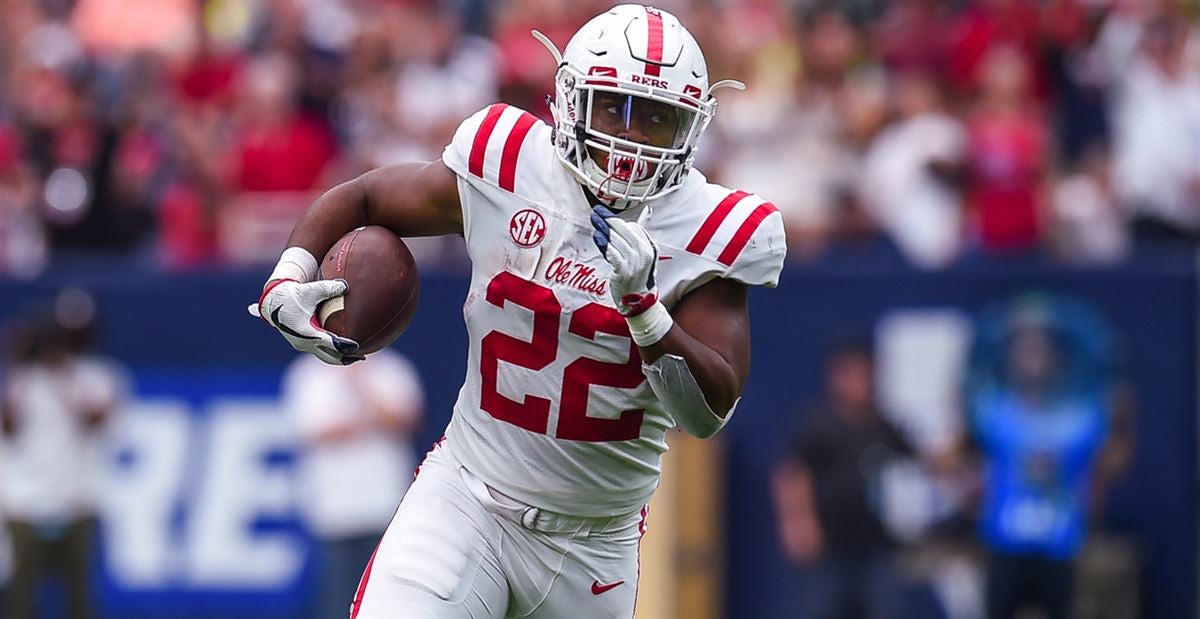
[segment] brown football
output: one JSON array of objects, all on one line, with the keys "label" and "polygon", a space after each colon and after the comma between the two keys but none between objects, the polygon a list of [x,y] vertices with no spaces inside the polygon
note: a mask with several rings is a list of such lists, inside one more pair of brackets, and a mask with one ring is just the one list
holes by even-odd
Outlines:
[{"label": "brown football", "polygon": [[380,350],[394,341],[408,325],[415,311],[419,296],[419,279],[412,255],[400,237],[382,226],[366,226],[347,233],[331,248],[322,261],[320,272],[323,279],[343,278],[348,284],[348,293],[342,297],[331,299],[318,306],[318,319],[322,327],[336,334],[356,341],[360,345],[359,354],[368,354]]}]

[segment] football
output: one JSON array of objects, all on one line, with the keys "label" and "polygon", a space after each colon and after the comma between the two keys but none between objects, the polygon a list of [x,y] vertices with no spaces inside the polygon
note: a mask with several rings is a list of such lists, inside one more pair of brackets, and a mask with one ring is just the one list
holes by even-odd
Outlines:
[{"label": "football", "polygon": [[322,327],[338,335],[354,340],[360,345],[359,354],[367,354],[380,350],[394,341],[407,327],[415,311],[419,296],[419,279],[412,255],[400,237],[382,226],[365,226],[347,233],[328,251],[321,264],[320,273],[323,279],[343,278],[348,284],[347,295],[328,300],[319,306],[317,316]]}]

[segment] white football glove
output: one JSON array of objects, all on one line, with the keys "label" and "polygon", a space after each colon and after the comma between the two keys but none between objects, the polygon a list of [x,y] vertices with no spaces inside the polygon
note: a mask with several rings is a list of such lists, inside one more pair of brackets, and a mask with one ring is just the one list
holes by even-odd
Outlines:
[{"label": "white football glove", "polygon": [[310,353],[325,362],[334,365],[348,365],[365,358],[356,354],[359,345],[352,340],[338,336],[321,328],[316,318],[316,307],[325,300],[345,294],[349,285],[343,280],[320,280],[307,283],[302,283],[289,279],[280,279],[268,283],[261,296],[259,302],[248,307],[250,314],[259,317],[278,330],[297,351]]},{"label": "white football glove", "polygon": [[657,290],[655,274],[658,257],[657,246],[640,223],[623,220],[603,205],[593,206],[591,221],[594,228],[593,239],[600,251],[612,268],[612,276],[610,280],[610,292],[619,312],[626,318],[640,315],[657,302]]}]

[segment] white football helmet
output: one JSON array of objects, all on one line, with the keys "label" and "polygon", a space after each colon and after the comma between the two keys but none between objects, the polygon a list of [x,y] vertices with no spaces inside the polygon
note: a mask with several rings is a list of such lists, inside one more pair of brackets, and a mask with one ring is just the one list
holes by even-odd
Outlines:
[{"label": "white football helmet", "polygon": [[537,30],[532,34],[552,52],[558,65],[555,78],[556,92],[551,107],[554,123],[554,143],[559,159],[597,197],[616,210],[666,195],[679,188],[694,160],[696,143],[715,113],[716,101],[711,92],[723,86],[745,88],[739,81],[725,80],[709,85],[706,63],[699,45],[674,15],[646,5],[621,5],[591,19],[574,35],[562,53]]}]

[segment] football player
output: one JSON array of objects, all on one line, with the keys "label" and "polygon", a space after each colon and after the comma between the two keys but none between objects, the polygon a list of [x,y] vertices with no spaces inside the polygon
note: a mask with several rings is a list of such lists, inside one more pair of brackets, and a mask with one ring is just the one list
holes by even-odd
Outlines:
[{"label": "football player", "polygon": [[775,207],[756,195],[711,184],[692,166],[698,140],[716,111],[715,89],[742,84],[728,80],[711,83],[699,45],[674,15],[650,7],[622,4],[592,19],[575,34],[562,53],[536,31],[557,62],[551,126],[515,106],[495,104],[464,120],[438,162],[402,164],[372,171],[327,191],[300,219],[253,312],[267,320],[295,347],[336,365],[357,361],[356,343],[320,329],[313,316],[319,302],[346,292],[346,282],[317,280],[318,261],[342,235],[362,225],[384,225],[402,236],[463,234],[473,267],[464,312],[470,342],[467,374],[443,440],[428,454],[361,580],[350,614],[355,619],[447,617],[631,617],[636,597],[639,541],[646,529],[647,504],[658,483],[666,432],[676,425],[701,438],[713,435],[730,419],[748,373],[750,337],[746,290],[751,286],[776,286],[785,254],[782,221]]}]

